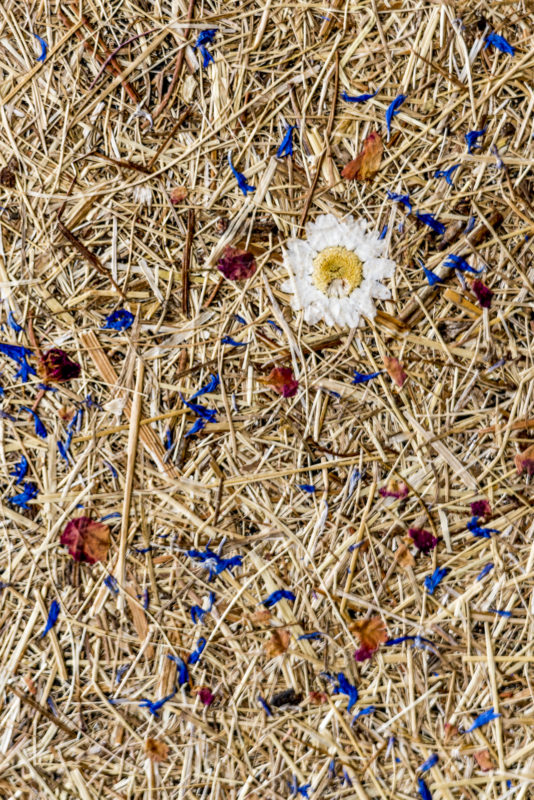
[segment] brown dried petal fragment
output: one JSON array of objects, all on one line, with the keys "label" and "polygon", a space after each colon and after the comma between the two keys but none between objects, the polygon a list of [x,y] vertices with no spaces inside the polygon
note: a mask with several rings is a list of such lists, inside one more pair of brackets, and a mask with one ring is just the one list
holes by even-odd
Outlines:
[{"label": "brown dried petal fragment", "polygon": [[290,641],[290,633],[286,630],[280,630],[276,629],[273,633],[269,640],[264,643],[264,648],[268,657],[273,658],[286,652]]},{"label": "brown dried petal fragment", "polygon": [[269,622],[271,618],[271,612],[267,609],[259,609],[248,615],[248,619],[254,624],[265,624]]},{"label": "brown dried petal fragment", "polygon": [[245,250],[241,250],[227,245],[217,265],[218,270],[229,280],[244,280],[249,278],[255,274],[257,266],[253,254]]},{"label": "brown dried petal fragment", "polygon": [[407,378],[407,376],[403,369],[403,366],[399,360],[394,357],[384,356],[384,365],[386,370],[398,387],[402,388]]},{"label": "brown dried petal fragment", "polygon": [[291,367],[275,367],[263,381],[271,388],[283,397],[288,398],[295,396],[298,390],[299,382],[294,376]]},{"label": "brown dried petal fragment", "polygon": [[492,760],[488,749],[484,749],[484,750],[476,752],[473,755],[479,766],[482,771],[485,772],[489,771],[495,768],[495,766]]},{"label": "brown dried petal fragment", "polygon": [[349,629],[359,638],[360,646],[369,651],[374,651],[378,649],[379,645],[387,640],[387,634],[385,625],[381,617],[370,617],[372,618],[356,621],[350,624]]},{"label": "brown dried petal fragment", "polygon": [[111,542],[109,526],[86,517],[80,517],[72,520],[67,524],[61,536],[60,543],[68,547],[69,552],[75,561],[85,562],[92,564],[106,559]]},{"label": "brown dried petal fragment", "polygon": [[177,205],[181,203],[186,199],[188,195],[188,191],[186,187],[182,186],[177,186],[172,189],[169,196],[172,205]]},{"label": "brown dried petal fragment", "polygon": [[401,543],[396,553],[396,560],[402,567],[407,568],[415,566],[415,559],[413,555],[406,545],[407,544]]},{"label": "brown dried petal fragment", "polygon": [[514,459],[518,474],[522,474],[523,471],[527,471],[529,475],[534,475],[534,444],[532,444],[521,453],[517,454]]},{"label": "brown dried petal fragment", "polygon": [[145,753],[153,762],[158,763],[168,760],[168,756],[169,748],[165,743],[159,740],[151,738],[148,738],[145,743]]},{"label": "brown dried petal fragment", "polygon": [[348,163],[342,171],[341,176],[347,180],[372,181],[379,170],[384,148],[381,136],[376,132],[372,132],[364,141],[363,148],[356,158]]}]

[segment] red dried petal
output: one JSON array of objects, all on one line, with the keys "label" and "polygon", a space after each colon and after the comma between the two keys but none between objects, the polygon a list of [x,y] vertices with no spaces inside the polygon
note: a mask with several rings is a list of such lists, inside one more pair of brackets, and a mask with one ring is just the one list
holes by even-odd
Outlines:
[{"label": "red dried petal", "polygon": [[250,278],[256,271],[257,266],[254,257],[252,253],[229,246],[227,246],[217,266],[226,278],[230,280],[244,280]]},{"label": "red dried petal", "polygon": [[41,356],[40,366],[39,370],[46,382],[53,382],[62,383],[78,377],[81,370],[80,365],[69,358],[65,352],[59,348],[52,348]]},{"label": "red dried petal", "polygon": [[371,659],[374,654],[378,648],[371,649],[371,648],[361,645],[354,653],[354,657],[357,662],[362,662]]},{"label": "red dried petal", "polygon": [[272,369],[268,376],[265,379],[265,383],[276,392],[285,398],[291,398],[297,394],[299,383],[294,377],[292,369],[288,367],[277,367]]},{"label": "red dried petal", "polygon": [[206,687],[201,687],[197,693],[201,701],[204,705],[209,706],[214,702],[215,698],[210,689]]},{"label": "red dried petal", "polygon": [[393,497],[399,499],[405,498],[408,494],[409,490],[407,485],[405,483],[394,480],[388,482],[387,487],[379,489],[379,494],[383,497]]},{"label": "red dried petal", "polygon": [[68,547],[69,552],[75,561],[85,562],[92,564],[106,559],[111,541],[109,527],[103,523],[94,521],[87,517],[80,517],[72,520],[67,524],[60,538],[60,543]]},{"label": "red dried petal", "polygon": [[410,528],[408,532],[409,536],[412,540],[418,550],[425,554],[427,554],[437,546],[438,539],[429,532],[423,529],[414,528]]},{"label": "red dried petal", "polygon": [[480,518],[490,518],[492,514],[491,506],[488,500],[484,499],[483,500],[473,501],[470,505],[471,512],[472,516]]},{"label": "red dried petal", "polygon": [[475,295],[480,304],[484,308],[490,308],[493,295],[493,291],[481,281],[476,278],[471,284],[471,289]]},{"label": "red dried petal", "polygon": [[182,186],[177,186],[172,189],[169,196],[170,202],[174,205],[178,205],[186,199],[188,195],[188,191],[186,187]]},{"label": "red dried petal", "polygon": [[348,163],[341,172],[342,177],[348,180],[352,180],[371,181],[379,170],[384,148],[380,134],[373,132],[364,140],[363,148],[356,158]]},{"label": "red dried petal", "polygon": [[395,383],[401,388],[404,384],[407,378],[407,376],[403,369],[403,366],[399,360],[394,357],[384,356],[384,365],[388,373]]}]

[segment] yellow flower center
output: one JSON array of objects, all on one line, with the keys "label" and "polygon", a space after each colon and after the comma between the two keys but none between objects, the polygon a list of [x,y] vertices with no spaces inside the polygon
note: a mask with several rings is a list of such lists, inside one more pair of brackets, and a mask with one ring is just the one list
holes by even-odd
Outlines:
[{"label": "yellow flower center", "polygon": [[334,246],[326,248],[317,254],[313,261],[314,266],[312,280],[315,286],[326,295],[340,297],[348,295],[362,283],[363,277],[363,267],[362,262],[355,253],[342,246]]}]

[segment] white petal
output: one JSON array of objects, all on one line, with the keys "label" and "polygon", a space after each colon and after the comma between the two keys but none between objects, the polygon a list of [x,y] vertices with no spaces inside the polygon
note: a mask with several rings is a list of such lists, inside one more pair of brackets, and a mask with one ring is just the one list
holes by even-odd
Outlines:
[{"label": "white petal", "polygon": [[325,215],[320,215],[315,221],[310,223],[306,226],[307,240],[310,246],[318,252],[327,247],[339,245],[341,236],[341,228],[340,223],[334,215],[330,214]]},{"label": "white petal", "polygon": [[368,261],[369,262],[364,262],[363,269],[364,279],[371,278],[375,280],[380,280],[387,277],[392,277],[395,271],[396,265],[393,260],[384,258],[376,258]]}]

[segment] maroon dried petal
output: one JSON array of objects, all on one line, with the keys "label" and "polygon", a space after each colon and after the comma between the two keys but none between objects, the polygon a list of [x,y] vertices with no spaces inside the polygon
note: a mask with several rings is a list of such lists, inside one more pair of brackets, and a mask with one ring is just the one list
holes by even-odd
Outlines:
[{"label": "maroon dried petal", "polygon": [[481,281],[476,279],[471,283],[471,288],[482,308],[491,308],[491,300],[493,296],[493,291]]},{"label": "maroon dried petal", "polygon": [[215,698],[210,689],[206,687],[203,687],[198,690],[198,695],[201,701],[204,705],[209,706],[213,703]]},{"label": "maroon dried petal", "polygon": [[288,367],[277,367],[272,369],[268,376],[265,379],[265,383],[276,392],[285,398],[291,398],[297,394],[299,383],[294,377],[292,369]]},{"label": "maroon dried petal", "polygon": [[530,445],[525,451],[516,455],[514,460],[519,476],[525,470],[529,476],[534,475],[534,445]]},{"label": "maroon dried petal", "polygon": [[354,655],[355,660],[359,663],[371,659],[375,652],[377,652],[378,648],[371,648],[365,645],[361,645],[358,649],[355,650]]},{"label": "maroon dried petal", "polygon": [[227,246],[217,266],[226,278],[230,280],[244,280],[250,278],[256,271],[256,263],[252,253],[229,246]]},{"label": "maroon dried petal", "polygon": [[410,528],[408,532],[409,535],[418,550],[425,554],[427,554],[437,546],[438,539],[429,532],[423,529],[414,528]]},{"label": "maroon dried petal", "polygon": [[473,501],[470,505],[471,512],[472,516],[480,518],[490,518],[492,514],[491,508],[490,504],[488,500],[482,499],[484,500]]},{"label": "maroon dried petal", "polygon": [[70,359],[64,351],[59,348],[52,348],[41,356],[40,370],[46,382],[53,382],[62,383],[77,378],[80,374],[81,369],[79,364]]},{"label": "maroon dried petal", "polygon": [[80,517],[72,520],[67,524],[60,538],[60,543],[68,547],[69,552],[75,561],[86,562],[90,564],[105,560],[110,546],[110,528],[103,523],[92,520],[88,517]]},{"label": "maroon dried petal", "polygon": [[393,497],[398,499],[402,499],[407,496],[409,491],[408,487],[405,483],[392,480],[393,481],[389,481],[386,487],[379,490],[379,495],[385,498],[388,497]]}]

